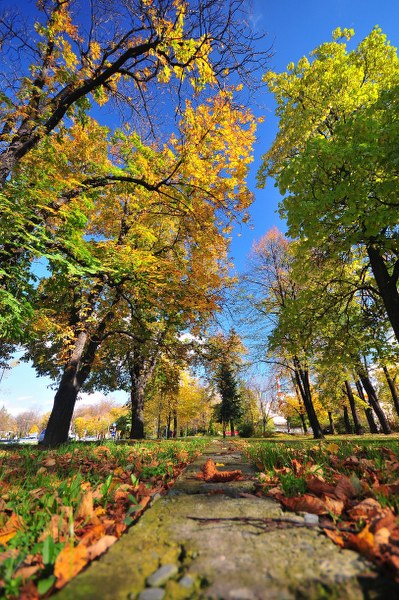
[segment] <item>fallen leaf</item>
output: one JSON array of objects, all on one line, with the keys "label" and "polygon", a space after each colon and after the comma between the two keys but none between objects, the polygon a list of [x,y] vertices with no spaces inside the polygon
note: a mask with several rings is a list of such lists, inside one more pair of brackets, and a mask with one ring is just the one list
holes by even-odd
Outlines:
[{"label": "fallen leaf", "polygon": [[33,581],[30,580],[24,584],[20,590],[19,596],[19,600],[39,600],[39,594],[36,586]]},{"label": "fallen leaf", "polygon": [[356,497],[357,492],[352,482],[347,476],[341,475],[335,487],[334,492],[335,496],[339,499],[345,501],[348,499]]},{"label": "fallen leaf", "polygon": [[54,574],[57,579],[55,586],[58,590],[61,588],[67,583],[83,569],[87,563],[89,559],[87,547],[85,545],[81,544],[75,547],[68,543],[61,551],[56,560],[54,568]]},{"label": "fallen leaf", "polygon": [[291,463],[292,465],[293,470],[296,476],[302,474],[303,470],[303,464],[299,461],[296,459],[292,459]]},{"label": "fallen leaf", "polygon": [[342,500],[329,497],[330,496],[324,496],[323,500],[328,511],[329,512],[336,516],[340,516],[342,513],[344,509],[344,503]]},{"label": "fallen leaf", "polygon": [[350,509],[348,513],[351,519],[356,520],[366,520],[375,518],[377,516],[382,515],[383,510],[381,505],[378,501],[373,498],[367,498],[360,502]]},{"label": "fallen leaf", "polygon": [[94,511],[93,500],[93,495],[91,490],[87,490],[82,497],[76,512],[75,518],[79,519],[80,518],[84,520],[93,516]]},{"label": "fallen leaf", "polygon": [[226,482],[235,480],[242,477],[242,473],[240,470],[228,471],[217,471],[215,463],[212,459],[208,459],[205,463],[202,468],[203,477],[206,482]]},{"label": "fallen leaf", "polygon": [[309,491],[317,495],[322,494],[333,494],[335,490],[335,486],[326,482],[320,478],[313,475],[309,475],[311,476],[306,477],[306,484]]},{"label": "fallen leaf", "polygon": [[388,528],[384,527],[380,528],[374,535],[374,542],[376,546],[379,546],[383,544],[388,544],[390,538],[391,532]]},{"label": "fallen leaf", "polygon": [[345,541],[341,533],[337,530],[323,529],[323,531],[327,537],[329,537],[334,543],[343,548],[345,545]]},{"label": "fallen leaf", "polygon": [[300,512],[308,512],[314,514],[325,514],[328,512],[324,501],[317,497],[306,494],[305,495],[291,498],[281,497],[280,500],[284,506],[288,508],[293,511]]},{"label": "fallen leaf", "polygon": [[17,516],[14,512],[9,518],[4,526],[0,530],[0,544],[5,544],[15,536],[18,530],[22,528],[23,523],[21,518]]},{"label": "fallen leaf", "polygon": [[101,524],[99,524],[93,527],[92,527],[80,538],[79,543],[84,545],[88,547],[92,545],[96,542],[102,537],[104,536],[105,532],[104,526]]},{"label": "fallen leaf", "polygon": [[56,461],[54,458],[50,457],[49,457],[44,460],[43,460],[42,464],[43,466],[48,468],[52,467],[56,465]]},{"label": "fallen leaf", "polygon": [[93,560],[102,554],[112,545],[119,539],[115,536],[110,535],[106,535],[100,539],[94,544],[87,549],[88,555],[89,560]]},{"label": "fallen leaf", "polygon": [[41,565],[34,565],[32,566],[27,566],[21,567],[15,571],[14,576],[15,577],[21,577],[22,581],[25,581],[33,575],[39,570],[41,569]]},{"label": "fallen leaf", "polygon": [[329,443],[323,448],[328,452],[334,454],[336,454],[339,450],[340,448],[338,444],[334,443]]},{"label": "fallen leaf", "polygon": [[362,530],[359,534],[348,534],[347,541],[348,539],[348,547],[357,551],[363,555],[369,557],[373,554],[374,542],[375,539],[373,534],[369,531],[369,525],[367,524]]}]

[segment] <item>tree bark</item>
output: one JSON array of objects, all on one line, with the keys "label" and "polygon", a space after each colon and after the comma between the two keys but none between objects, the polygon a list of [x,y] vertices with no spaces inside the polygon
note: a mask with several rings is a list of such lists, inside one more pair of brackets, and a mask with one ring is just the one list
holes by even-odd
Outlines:
[{"label": "tree bark", "polygon": [[[97,349],[100,344],[100,336],[96,340],[93,335],[89,341],[89,335],[87,331],[81,331],[77,336],[74,349],[70,359],[65,367],[60,383],[59,387],[54,398],[54,403],[46,429],[45,436],[42,445],[45,447],[56,447],[68,441],[68,436],[77,396],[83,384],[89,375],[92,367]],[[101,336],[105,328],[106,320],[104,320],[97,329],[97,333]]]},{"label": "tree bark", "polygon": [[353,433],[349,417],[348,409],[346,405],[343,406],[344,422],[345,426],[345,430],[347,434],[351,434]]},{"label": "tree bark", "polygon": [[360,435],[364,434],[363,428],[360,423],[357,412],[356,407],[355,401],[351,386],[347,380],[345,382],[346,393],[348,397],[354,424],[354,428],[355,434]]},{"label": "tree bark", "polygon": [[370,261],[370,265],[379,291],[385,307],[387,315],[398,342],[399,342],[399,295],[397,287],[399,271],[399,262],[396,262],[392,275],[389,274],[385,261],[380,249],[374,244],[367,245],[367,253]]},{"label": "tree bark", "polygon": [[173,413],[173,438],[175,438],[177,437],[178,425],[178,419],[177,410],[174,410]]},{"label": "tree bark", "polygon": [[295,379],[303,401],[310,425],[313,431],[313,435],[315,439],[323,439],[324,436],[313,405],[311,394],[309,378],[309,373],[307,369],[302,369],[298,358],[294,356],[294,367]]},{"label": "tree bark", "polygon": [[389,372],[386,366],[383,366],[383,370],[390,390],[393,401],[393,402],[397,415],[399,415],[399,398],[395,384],[391,377],[390,378]]},{"label": "tree bark", "polygon": [[330,432],[331,434],[335,434],[335,429],[331,411],[328,411],[329,424]]},{"label": "tree bark", "polygon": [[[369,406],[369,407],[365,409],[365,414],[368,422],[369,428],[371,433],[375,434],[379,434],[378,429],[374,419],[373,411],[371,406]],[[356,379],[355,384],[360,398],[366,403],[367,403],[360,380]]]},{"label": "tree bark", "polygon": [[143,381],[139,378],[133,377],[131,375],[131,385],[130,398],[131,404],[132,424],[130,434],[130,439],[144,439],[144,413],[145,391],[145,386]]},{"label": "tree bark", "polygon": [[391,430],[388,422],[386,416],[381,407],[375,390],[370,379],[367,374],[363,373],[359,373],[359,377],[364,389],[368,396],[369,401],[380,423],[382,430],[384,434],[390,434]]},{"label": "tree bark", "polygon": [[233,420],[230,420],[230,429],[231,437],[234,437],[235,435],[235,431],[234,424]]}]

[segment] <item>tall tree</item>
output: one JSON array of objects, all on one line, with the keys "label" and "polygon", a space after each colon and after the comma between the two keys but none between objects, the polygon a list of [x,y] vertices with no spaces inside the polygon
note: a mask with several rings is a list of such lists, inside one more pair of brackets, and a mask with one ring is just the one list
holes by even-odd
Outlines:
[{"label": "tall tree", "polygon": [[264,162],[259,174],[260,185],[264,185],[266,176],[274,176],[284,198],[281,204],[281,213],[287,217],[290,237],[298,237],[309,247],[344,258],[347,253],[358,247],[362,248],[366,255],[390,323],[399,342],[399,296],[397,287],[399,271],[397,236],[397,178],[396,153],[392,150],[397,144],[399,129],[397,89],[399,84],[399,61],[396,51],[379,28],[375,28],[354,50],[348,51],[342,40],[352,38],[353,30],[335,30],[332,42],[322,44],[311,53],[311,59],[303,58],[295,66],[292,62],[285,73],[269,73],[264,77],[277,102],[277,113],[280,118],[279,131],[275,141],[264,157]]},{"label": "tall tree", "polygon": [[235,436],[235,425],[241,416],[243,411],[241,401],[241,396],[239,390],[238,382],[232,365],[225,361],[222,361],[216,373],[215,377],[217,388],[221,398],[220,413],[220,419],[223,425],[223,435],[225,435],[227,425],[230,424],[230,430],[231,436]]}]

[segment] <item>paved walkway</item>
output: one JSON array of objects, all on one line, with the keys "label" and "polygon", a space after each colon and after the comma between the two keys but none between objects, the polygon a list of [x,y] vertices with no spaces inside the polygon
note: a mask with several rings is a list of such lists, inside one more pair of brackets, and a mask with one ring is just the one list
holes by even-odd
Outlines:
[{"label": "paved walkway", "polygon": [[[252,495],[255,471],[239,453],[229,450],[229,443],[213,441],[203,455],[189,466],[166,496],[158,499],[134,526],[99,560],[94,563],[57,595],[57,600],[160,600],[210,599],[242,600],[341,599],[345,600],[374,599],[399,599],[399,586],[378,576],[370,564],[354,552],[340,549],[322,534],[314,522],[315,516],[283,513],[278,503],[273,500]],[[247,479],[226,483],[206,483],[195,478],[207,458],[224,465],[220,470],[242,470]]]}]

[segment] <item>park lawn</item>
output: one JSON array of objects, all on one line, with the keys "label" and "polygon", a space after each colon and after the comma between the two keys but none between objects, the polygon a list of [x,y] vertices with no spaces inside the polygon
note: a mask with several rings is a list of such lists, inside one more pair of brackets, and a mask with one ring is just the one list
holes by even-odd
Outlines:
[{"label": "park lawn", "polygon": [[235,442],[259,470],[257,495],[274,497],[288,510],[319,515],[319,524],[327,536],[340,546],[353,549],[377,564],[399,583],[399,452],[398,435],[386,436],[331,436],[322,441],[306,438],[298,439],[281,436],[274,440],[239,440]]},{"label": "park lawn", "polygon": [[36,446],[0,449],[0,597],[10,599],[47,597],[62,587],[91,561],[106,551],[141,514],[156,493],[163,495],[184,467],[203,451],[206,440],[198,438],[187,441],[146,442],[131,444],[112,443],[90,444],[73,443],[56,450],[42,450]]}]

